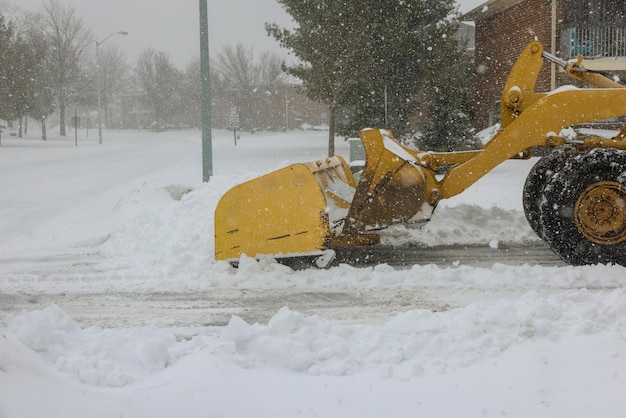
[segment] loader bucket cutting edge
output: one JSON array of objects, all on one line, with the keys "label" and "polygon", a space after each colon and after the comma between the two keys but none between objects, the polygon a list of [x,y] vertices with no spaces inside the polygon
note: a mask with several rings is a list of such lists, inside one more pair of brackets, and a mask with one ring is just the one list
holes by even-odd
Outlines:
[{"label": "loader bucket cutting edge", "polygon": [[330,248],[332,231],[330,227],[327,201],[320,179],[326,182],[339,175],[355,183],[345,161],[338,156],[323,162],[294,164],[231,188],[220,200],[215,211],[215,255],[217,260],[236,260],[243,254],[252,257],[263,255],[270,255],[274,257],[286,257],[324,254]]}]

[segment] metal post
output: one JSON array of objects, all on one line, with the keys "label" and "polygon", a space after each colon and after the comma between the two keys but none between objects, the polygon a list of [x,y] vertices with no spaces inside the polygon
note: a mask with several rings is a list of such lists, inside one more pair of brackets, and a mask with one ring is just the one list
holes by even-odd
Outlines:
[{"label": "metal post", "polygon": [[99,139],[99,144],[102,144],[102,138],[101,115],[101,84],[100,77],[99,54],[99,47],[100,43],[96,40],[96,66],[97,74],[96,72],[97,84],[97,102],[98,106],[97,119]]},{"label": "metal post", "polygon": [[79,145],[78,144],[78,122],[77,109],[75,108],[74,122],[75,136],[75,146]]},{"label": "metal post", "polygon": [[290,130],[289,129],[289,111],[288,94],[288,90],[289,88],[287,84],[285,86],[285,117],[286,131]]},{"label": "metal post", "polygon": [[96,66],[97,72],[96,76],[97,80],[97,91],[98,113],[98,126],[99,140],[99,144],[102,144],[102,138],[101,115],[101,84],[100,77],[99,54],[99,46],[102,44],[112,36],[117,34],[122,35],[126,35],[129,33],[125,31],[118,31],[110,34],[105,38],[101,41],[96,41]]},{"label": "metal post", "polygon": [[212,160],[211,116],[210,97],[210,80],[208,26],[208,15],[207,0],[199,0],[200,16],[200,44],[201,66],[202,109],[202,154],[203,182],[208,182],[213,173]]}]

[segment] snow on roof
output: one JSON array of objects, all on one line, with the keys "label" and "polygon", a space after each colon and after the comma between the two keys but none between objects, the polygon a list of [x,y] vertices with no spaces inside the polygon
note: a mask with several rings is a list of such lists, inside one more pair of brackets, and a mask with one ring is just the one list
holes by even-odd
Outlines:
[{"label": "snow on roof", "polygon": [[526,0],[490,0],[475,8],[466,14],[462,16],[462,20],[467,20],[474,21],[483,19],[506,10]]}]

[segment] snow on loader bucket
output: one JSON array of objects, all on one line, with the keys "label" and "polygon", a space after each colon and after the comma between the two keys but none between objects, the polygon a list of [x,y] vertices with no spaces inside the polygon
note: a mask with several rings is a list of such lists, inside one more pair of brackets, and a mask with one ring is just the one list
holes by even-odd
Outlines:
[{"label": "snow on loader bucket", "polygon": [[[500,103],[501,128],[481,150],[444,153],[415,151],[399,144],[388,130],[366,129],[360,132],[366,155],[366,163],[358,185],[342,157],[290,166],[234,187],[222,197],[215,211],[215,239],[216,259],[236,263],[240,256],[286,258],[311,258],[320,267],[330,265],[336,248],[376,244],[380,240],[375,231],[396,223],[417,223],[429,220],[439,201],[459,194],[507,159],[531,157],[534,149],[547,148],[554,151],[542,158],[530,172],[524,187],[523,203],[525,214],[532,228],[554,251],[570,264],[616,263],[626,265],[626,128],[613,138],[579,134],[561,134],[576,125],[626,115],[626,90],[623,85],[599,72],[588,70],[582,65],[583,57],[566,62],[544,51],[541,42],[528,43],[513,67],[503,90]],[[534,91],[544,59],[561,66],[569,77],[592,88],[568,86],[546,93]],[[434,175],[445,167],[443,178]]]}]

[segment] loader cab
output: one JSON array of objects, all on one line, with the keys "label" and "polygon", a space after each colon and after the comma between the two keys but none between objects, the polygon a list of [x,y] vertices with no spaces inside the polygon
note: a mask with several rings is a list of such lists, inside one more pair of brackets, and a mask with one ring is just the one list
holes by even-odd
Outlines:
[{"label": "loader cab", "polygon": [[489,126],[493,126],[501,123],[500,111],[501,103],[501,102],[502,101],[498,100],[493,103],[492,108],[489,114]]},{"label": "loader cab", "polygon": [[350,156],[349,166],[357,184],[360,180],[361,174],[365,166],[365,162],[366,158],[365,149],[362,142],[360,138],[349,138],[348,140]]}]

